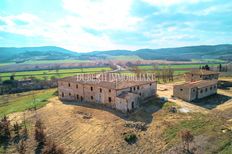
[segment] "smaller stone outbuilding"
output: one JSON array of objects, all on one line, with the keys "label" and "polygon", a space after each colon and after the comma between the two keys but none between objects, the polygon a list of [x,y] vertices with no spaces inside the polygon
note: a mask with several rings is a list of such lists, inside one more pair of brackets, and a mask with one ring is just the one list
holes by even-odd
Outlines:
[{"label": "smaller stone outbuilding", "polygon": [[199,69],[201,70],[196,70],[189,72],[185,74],[185,81],[188,82],[193,82],[201,80],[217,80],[219,78],[219,74],[221,73],[212,71],[205,70]]},{"label": "smaller stone outbuilding", "polygon": [[189,102],[206,97],[217,93],[217,80],[200,80],[200,81],[184,83],[184,84],[175,85],[173,88],[173,96],[184,100]]}]

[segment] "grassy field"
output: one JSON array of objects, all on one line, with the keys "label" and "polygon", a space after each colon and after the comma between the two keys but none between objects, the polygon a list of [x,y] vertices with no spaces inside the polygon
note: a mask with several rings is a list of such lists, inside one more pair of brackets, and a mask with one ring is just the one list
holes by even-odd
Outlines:
[{"label": "grassy field", "polygon": [[[28,60],[30,61],[26,61],[22,63],[19,64],[44,64],[59,63],[76,63],[87,62],[91,62],[88,60],[32,60],[34,61]],[[17,64],[14,62],[8,62],[4,63],[0,63],[0,66],[8,65]]]},{"label": "grassy field", "polygon": [[[162,68],[170,66],[170,68],[177,69],[193,68],[199,68],[200,66],[204,66],[204,64],[178,64],[166,65],[162,64],[157,66],[159,67],[157,68]],[[140,69],[153,69],[153,66],[151,65],[147,65],[143,66],[139,66]],[[216,64],[216,63],[214,64],[209,64],[210,67],[217,66],[220,64]]]},{"label": "grassy field", "polygon": [[32,71],[15,72],[7,73],[0,73],[0,77],[1,77],[3,81],[6,80],[8,80],[11,75],[14,74],[16,80],[18,79],[22,79],[26,77],[30,77],[32,76],[37,78],[38,79],[43,79],[45,75],[49,80],[52,76],[53,76],[57,78],[60,78],[68,76],[76,75],[78,73],[89,73],[105,71],[110,70],[112,69],[108,67],[97,67],[95,68],[83,68],[83,70],[79,69],[61,69],[57,72],[56,70],[50,70]]},{"label": "grassy field", "polygon": [[[15,94],[3,95],[0,96],[0,117],[7,115],[11,113],[24,111],[33,107],[36,106],[36,108],[39,108],[47,104],[47,100],[53,96],[56,90],[57,89],[49,89],[47,90],[43,90],[27,92]],[[33,103],[34,101],[34,97],[35,99],[35,103]]]},{"label": "grassy field", "polygon": [[[211,153],[221,153],[226,154],[230,152],[231,152],[232,148],[231,141],[232,132],[228,131],[227,133],[222,133],[222,129],[225,128],[224,123],[225,125],[225,121],[223,119],[219,118],[212,115],[204,115],[199,113],[197,114],[193,114],[191,118],[191,119],[181,121],[177,123],[173,124],[165,130],[164,136],[163,136],[167,142],[169,142],[170,146],[179,142],[180,142],[180,140],[179,136],[181,131],[184,130],[189,130],[194,135],[196,139],[194,140],[197,140],[197,136],[198,136],[203,139],[201,139],[198,144],[204,144],[204,140],[209,140],[214,145],[216,146],[212,147],[206,147],[210,149],[206,150]],[[212,140],[209,139],[216,138]]]}]

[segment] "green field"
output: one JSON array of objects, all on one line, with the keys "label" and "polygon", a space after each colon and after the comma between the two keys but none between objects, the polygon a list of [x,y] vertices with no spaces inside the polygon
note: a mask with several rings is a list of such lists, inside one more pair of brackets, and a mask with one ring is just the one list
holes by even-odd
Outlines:
[{"label": "green field", "polygon": [[[30,60],[28,61],[26,61],[18,64],[44,64],[59,63],[76,63],[87,62],[91,62],[88,60],[32,60],[34,61]],[[2,66],[16,64],[15,62],[8,62],[4,63],[0,63],[0,66]]]},{"label": "green field", "polygon": [[13,73],[15,75],[15,79],[22,79],[26,77],[30,77],[32,76],[37,78],[38,79],[43,79],[45,75],[49,80],[52,76],[53,76],[57,78],[61,78],[63,77],[76,75],[78,73],[91,73],[105,71],[111,70],[111,68],[107,67],[95,67],[97,68],[92,68],[74,69],[60,69],[59,71],[53,70],[49,70],[31,71],[16,72],[6,73],[0,73],[0,76],[4,82],[4,80],[9,80],[9,75],[10,77]]},{"label": "green field", "polygon": [[[25,110],[33,108],[35,105],[37,109],[38,108],[42,107],[47,104],[49,98],[53,97],[56,90],[57,89],[46,89],[48,90],[44,90],[25,92],[16,94],[2,95],[0,97],[0,117],[10,114],[10,113],[19,112],[25,111]],[[34,99],[32,98],[35,98],[35,102],[33,105]]]},{"label": "green field", "polygon": [[[160,68],[169,67],[174,69],[178,69],[193,68],[200,68],[198,67],[206,65],[204,64],[173,64],[169,65],[161,64],[156,66],[158,66],[158,68]],[[142,66],[139,66],[140,69],[153,69],[153,66],[151,65],[146,65]],[[220,65],[215,63],[213,64],[209,64],[210,67],[216,66]]]}]

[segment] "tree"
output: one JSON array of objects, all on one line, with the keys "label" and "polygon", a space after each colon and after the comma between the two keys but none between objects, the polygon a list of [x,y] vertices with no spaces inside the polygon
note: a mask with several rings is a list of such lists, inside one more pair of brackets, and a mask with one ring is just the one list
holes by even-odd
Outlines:
[{"label": "tree", "polygon": [[15,80],[15,74],[13,74],[15,73],[11,74],[10,79],[11,81]]},{"label": "tree", "polygon": [[46,141],[46,135],[45,134],[43,125],[41,120],[39,119],[38,119],[35,124],[35,136],[34,136],[36,141],[40,144],[38,145],[44,145],[44,144]]},{"label": "tree", "polygon": [[223,65],[219,64],[219,72],[222,72],[222,66]]},{"label": "tree", "polygon": [[188,154],[192,154],[193,153],[191,149],[190,148],[190,144],[193,142],[194,138],[194,137],[189,130],[182,130],[180,136],[181,134],[181,138],[183,143],[183,152]]}]

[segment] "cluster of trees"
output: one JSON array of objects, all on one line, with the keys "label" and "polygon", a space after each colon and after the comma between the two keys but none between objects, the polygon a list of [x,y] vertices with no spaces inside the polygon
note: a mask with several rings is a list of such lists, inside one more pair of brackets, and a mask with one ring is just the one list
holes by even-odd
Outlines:
[{"label": "cluster of trees", "polygon": [[209,64],[208,66],[207,64],[204,66],[200,66],[199,70],[200,69],[205,70],[210,70]]},{"label": "cluster of trees", "polygon": [[4,116],[0,121],[0,146],[2,146],[5,152],[9,145],[13,144],[15,145],[18,152],[18,153],[23,154],[26,152],[26,146],[25,142],[28,138],[28,130],[25,123],[25,119],[22,123],[22,125],[20,125],[16,122],[12,125],[11,126],[11,122],[7,116]]},{"label": "cluster of trees", "polygon": [[165,67],[161,69],[156,69],[156,68],[155,66],[154,71],[156,74],[157,81],[160,82],[162,80],[164,83],[169,82],[174,80],[174,71],[173,69],[169,67]]},{"label": "cluster of trees", "polygon": [[[8,147],[14,145],[16,150],[19,154],[25,154],[27,151],[27,139],[29,138],[28,131],[25,119],[25,115],[24,114],[24,119],[22,123],[20,124],[16,121],[12,126],[11,122],[12,123],[7,116],[2,117],[0,120],[0,147],[3,147],[4,153],[6,153]],[[36,153],[49,154],[63,154],[64,150],[56,145],[51,139],[48,139],[44,130],[45,128],[41,120],[36,120],[35,125],[35,127],[34,138],[37,143]]]}]

